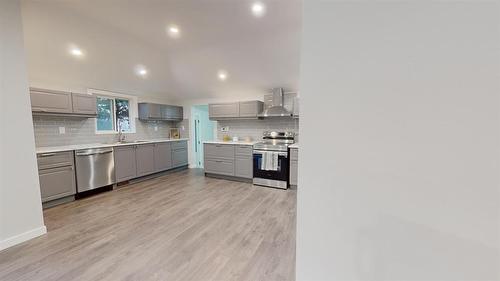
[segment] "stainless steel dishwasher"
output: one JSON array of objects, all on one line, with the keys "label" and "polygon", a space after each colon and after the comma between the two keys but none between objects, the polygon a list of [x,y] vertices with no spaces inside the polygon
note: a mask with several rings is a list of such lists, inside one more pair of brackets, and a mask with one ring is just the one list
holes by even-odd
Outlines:
[{"label": "stainless steel dishwasher", "polygon": [[115,172],[113,148],[98,148],[94,149],[76,150],[75,152],[76,177],[77,179],[77,192],[83,192],[105,186],[111,185],[115,183]]}]

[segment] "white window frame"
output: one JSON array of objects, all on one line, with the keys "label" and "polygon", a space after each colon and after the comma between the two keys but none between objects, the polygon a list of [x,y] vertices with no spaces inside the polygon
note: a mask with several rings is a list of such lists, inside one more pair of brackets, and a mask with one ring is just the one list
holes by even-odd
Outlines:
[{"label": "white window frame", "polygon": [[[103,90],[92,89],[88,89],[87,93],[98,97],[109,98],[114,100],[115,98],[122,99],[127,99],[129,102],[129,115],[131,130],[128,132],[123,132],[123,134],[132,134],[136,133],[136,120],[138,117],[138,97],[130,95],[119,93]],[[118,129],[116,128],[114,130],[102,131],[97,130],[97,118],[95,118],[95,134],[118,134]],[[116,127],[116,109],[115,101],[113,101],[113,126]]]}]

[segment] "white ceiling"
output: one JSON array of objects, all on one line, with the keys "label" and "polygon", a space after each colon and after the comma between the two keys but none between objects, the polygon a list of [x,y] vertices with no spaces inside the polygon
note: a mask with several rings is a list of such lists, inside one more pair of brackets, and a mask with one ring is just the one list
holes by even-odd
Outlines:
[{"label": "white ceiling", "polygon": [[[93,0],[37,1],[23,1],[22,9],[29,74],[31,86],[53,87],[69,90],[95,88],[175,100],[224,98],[231,99],[243,99],[262,95],[271,87],[281,86],[297,91],[299,76],[300,35],[301,27],[301,2],[292,0],[272,1],[260,1],[266,5],[266,14],[258,19],[250,11],[252,1],[240,0],[188,0],[166,1],[114,0]],[[178,25],[182,35],[176,39],[170,38],[165,29],[172,23]],[[72,43],[84,51],[84,57],[77,59],[69,54],[68,49]],[[140,64],[146,66],[149,72],[146,78],[137,77],[133,68]],[[216,78],[218,69],[225,69],[230,76],[223,83]]]}]

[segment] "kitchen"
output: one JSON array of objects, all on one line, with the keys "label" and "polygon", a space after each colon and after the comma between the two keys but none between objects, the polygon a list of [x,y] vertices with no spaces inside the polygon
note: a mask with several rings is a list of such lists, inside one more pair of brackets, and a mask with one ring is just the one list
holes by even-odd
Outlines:
[{"label": "kitchen", "polygon": [[[249,236],[257,233],[268,240],[283,235],[275,250],[263,255],[253,254],[223,265],[218,280],[235,274],[243,276],[250,269],[256,277],[266,275],[270,269],[273,276],[293,276],[295,255],[295,222],[299,125],[298,62],[300,24],[299,1],[289,5],[277,2],[203,2],[192,0],[181,3],[165,1],[145,6],[136,1],[117,11],[111,1],[95,5],[84,1],[68,2],[20,1],[29,78],[28,92],[35,149],[39,194],[45,225],[32,234],[35,249],[48,248],[49,252],[33,250],[25,244],[9,247],[0,253],[8,262],[0,264],[2,280],[35,278],[42,280],[64,275],[91,280],[102,275],[114,279],[139,273],[132,265],[140,261],[133,256],[151,255],[169,269],[168,274],[153,265],[140,276],[146,278],[171,275],[186,280],[193,274],[200,274],[215,264],[203,262],[213,251],[230,251],[218,254],[220,260],[228,256],[238,257]],[[106,245],[93,253],[98,267],[112,257],[116,260],[122,246],[134,254],[112,271],[97,271],[74,275],[84,266],[82,257],[90,254],[84,249],[71,258],[71,266],[61,270],[50,270],[66,262],[58,249],[92,245],[95,240]],[[33,267],[37,271],[12,269],[31,265],[15,258],[19,253],[39,260],[45,252],[51,257],[47,261]],[[282,267],[256,265],[266,259],[280,259]],[[196,107],[207,109],[202,119],[195,119],[193,113]],[[221,18],[237,23],[238,28],[226,26],[215,20]],[[256,240],[249,248],[253,252],[267,244]],[[213,46],[209,56],[196,54],[205,46]],[[140,251],[141,236],[150,237],[145,246],[149,251]],[[211,127],[206,135],[200,136],[197,126]],[[234,49],[247,50],[249,57],[241,57]],[[127,232],[137,229],[140,236],[131,238]],[[70,233],[87,233],[73,240]],[[207,13],[199,14],[200,5],[207,9]],[[228,8],[236,9],[237,14],[226,13]],[[235,229],[221,234],[219,229]],[[242,223],[252,224],[242,230]],[[202,245],[194,250],[192,243]],[[263,72],[262,63],[269,64]]]},{"label": "kitchen", "polygon": [[0,280],[335,280],[500,280],[500,181],[499,78],[500,62],[500,1],[469,1],[173,0],[138,1],[132,0],[0,0]]}]

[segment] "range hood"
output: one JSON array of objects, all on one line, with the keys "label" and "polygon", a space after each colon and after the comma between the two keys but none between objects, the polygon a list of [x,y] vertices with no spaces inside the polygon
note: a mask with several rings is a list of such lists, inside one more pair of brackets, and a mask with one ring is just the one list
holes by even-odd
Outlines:
[{"label": "range hood", "polygon": [[272,91],[272,105],[268,108],[261,114],[260,113],[259,117],[289,117],[294,115],[290,112],[284,108],[284,89],[282,88],[273,88]]}]

